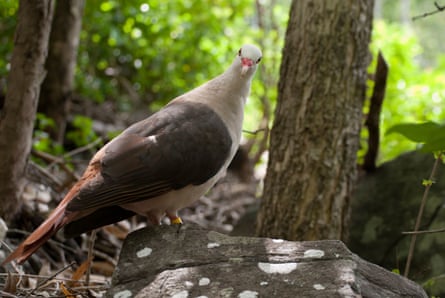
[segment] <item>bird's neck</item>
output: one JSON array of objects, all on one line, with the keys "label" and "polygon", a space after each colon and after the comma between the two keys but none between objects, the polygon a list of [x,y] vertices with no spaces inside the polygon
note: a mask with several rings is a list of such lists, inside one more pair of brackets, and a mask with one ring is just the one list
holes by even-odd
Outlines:
[{"label": "bird's neck", "polygon": [[205,104],[217,113],[224,122],[229,131],[233,141],[231,153],[232,157],[238,147],[241,136],[244,114],[244,107],[250,91],[251,82],[255,69],[252,69],[243,76],[241,74],[241,65],[238,58],[231,65],[225,72],[197,88],[196,88],[176,99],[179,101],[193,101]]},{"label": "bird's neck", "polygon": [[213,79],[218,83],[224,86],[231,86],[231,92],[241,95],[245,104],[245,101],[249,95],[252,78],[254,73],[254,69],[251,70],[244,75],[245,76],[241,75],[241,65],[239,60],[236,58],[229,68],[223,73],[219,76]]}]

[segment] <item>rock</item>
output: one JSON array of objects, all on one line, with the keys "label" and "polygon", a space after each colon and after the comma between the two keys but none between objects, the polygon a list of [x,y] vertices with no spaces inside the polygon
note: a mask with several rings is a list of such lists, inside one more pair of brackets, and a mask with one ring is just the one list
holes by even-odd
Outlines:
[{"label": "rock", "polygon": [[[413,229],[423,193],[422,179],[427,179],[430,174],[434,160],[433,155],[413,150],[379,166],[375,172],[361,177],[354,191],[351,207],[351,219],[349,225],[349,239],[346,244],[350,250],[366,260],[379,265],[389,270],[398,269],[403,272],[409,245],[410,237],[401,234]],[[443,276],[445,269],[445,259],[443,253],[445,246],[445,238],[442,233],[418,235],[414,258],[410,272],[410,278],[423,285],[431,296],[445,297],[445,284]],[[445,206],[444,202],[445,184],[445,168],[441,164],[437,170],[435,182],[430,190],[422,223],[422,229],[440,229],[445,227]],[[244,236],[253,236],[255,231],[254,227],[259,206],[255,204],[251,206],[234,227],[231,235]]]},{"label": "rock", "polygon": [[210,297],[377,297],[427,297],[422,288],[410,280],[367,262],[350,252],[342,242],[333,240],[308,242],[294,242],[272,239],[248,237],[232,237],[187,224],[178,233],[176,227],[164,225],[142,229],[131,233],[125,241],[107,297]]},{"label": "rock", "polygon": [[[402,232],[413,230],[425,187],[422,184],[422,180],[429,178],[434,162],[433,154],[414,151],[402,155],[378,167],[376,171],[363,177],[360,181],[354,193],[351,208],[351,217],[349,225],[349,240],[347,244],[350,250],[369,261],[380,265],[390,270],[399,269],[403,273],[409,246],[410,236],[402,235]],[[418,235],[409,277],[424,285],[430,295],[443,297],[445,293],[445,281],[436,278],[444,275],[445,269],[445,260],[443,252],[445,247],[445,238],[443,233]],[[444,203],[445,183],[445,167],[439,164],[434,183],[429,192],[421,227],[422,230],[445,228],[445,207]]]}]

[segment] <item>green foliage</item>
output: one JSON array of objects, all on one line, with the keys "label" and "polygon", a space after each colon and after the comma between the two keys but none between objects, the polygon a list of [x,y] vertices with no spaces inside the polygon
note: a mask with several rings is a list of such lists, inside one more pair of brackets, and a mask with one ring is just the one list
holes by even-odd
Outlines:
[{"label": "green foliage", "polygon": [[418,143],[422,143],[423,145],[421,149],[426,152],[445,151],[445,125],[441,125],[433,122],[424,122],[426,123],[416,124],[409,123],[405,124],[399,124],[392,127],[387,131],[387,134],[394,133],[398,133],[402,135],[412,141]]},{"label": "green foliage", "polygon": [[[433,68],[423,68],[420,62],[420,56],[422,52],[422,48],[414,31],[408,27],[395,24],[389,24],[378,20],[374,25],[371,49],[374,59],[368,71],[372,74],[375,70],[377,51],[381,50],[389,66],[389,74],[382,114],[381,128],[383,132],[399,123],[414,123],[430,121],[442,122],[445,117],[445,89],[443,88],[445,80],[445,55],[440,55],[437,65]],[[381,143],[380,161],[390,160],[405,151],[416,149],[414,144],[407,139],[397,135],[382,135]]]},{"label": "green foliage", "polygon": [[[263,50],[264,58],[256,78],[253,82],[251,98],[246,108],[245,130],[255,131],[263,118],[265,103],[271,111],[275,105],[282,44],[288,16],[288,1],[260,2],[263,9],[259,11],[252,0],[220,1],[142,1],[92,0],[86,2],[76,73],[76,93],[88,100],[114,102],[118,110],[131,112],[139,109],[156,110],[171,99],[221,72],[225,68],[240,45],[247,42],[259,43]],[[445,55],[438,56],[435,67],[423,68],[424,53],[417,37],[423,34],[416,33],[417,23],[412,27],[376,21],[373,30],[372,54],[376,58],[377,50],[381,49],[390,67],[389,77],[382,117],[381,128],[383,132],[398,123],[409,122],[442,121],[445,115],[445,90],[443,86],[445,79]],[[0,77],[4,78],[7,74],[16,20],[17,1],[7,0],[0,3],[0,40]],[[382,135],[380,162],[387,160],[416,147],[410,141],[396,134]],[[78,132],[72,133],[78,142],[84,143],[90,138]],[[371,74],[375,69],[375,60],[368,69]],[[35,138],[43,142],[44,136],[40,135]],[[364,130],[362,137],[367,136]]]},{"label": "green foliage", "polygon": [[253,17],[253,7],[250,1],[243,0],[233,1],[153,1],[147,2],[142,0],[127,2],[113,0],[103,1],[87,1],[83,24],[76,79],[78,89],[80,93],[99,102],[110,99],[118,98],[123,109],[129,109],[137,103],[149,104],[154,103],[155,109],[165,104],[168,100],[215,75],[228,65],[227,53],[234,53],[243,38],[231,28],[241,28],[247,33],[253,31],[246,20]]},{"label": "green foliage", "polygon": [[10,32],[14,32],[15,28],[15,17],[18,6],[18,1],[8,0],[3,0],[0,5],[0,47],[0,79],[6,77],[9,70],[9,62],[11,55],[12,44],[13,36]]},{"label": "green foliage", "polygon": [[63,153],[64,149],[61,145],[54,142],[49,136],[47,132],[48,129],[54,128],[55,124],[54,120],[40,113],[37,113],[36,118],[36,122],[34,134],[33,139],[33,149],[40,151],[49,153],[54,155],[58,155]]},{"label": "green foliage", "polygon": [[91,118],[80,115],[76,115],[71,123],[74,128],[66,133],[66,138],[74,143],[78,147],[86,145],[98,139],[97,135],[93,129],[93,121]]},{"label": "green foliage", "polygon": [[[434,4],[436,1],[414,0],[403,0],[399,1],[389,0],[380,1],[381,8],[375,15],[376,19],[382,17],[387,23],[402,24],[410,26],[415,33],[423,49],[422,54],[419,58],[422,65],[436,65],[437,61],[437,53],[445,53],[445,44],[442,38],[438,38],[438,31],[445,26],[444,12],[439,13],[425,18],[421,18],[415,21],[411,21],[413,17],[422,15],[426,12],[429,12],[437,10]],[[443,1],[437,1],[439,5],[443,5]]]},{"label": "green foliage", "polygon": [[423,179],[422,181],[422,185],[425,186],[432,186],[434,183],[434,181],[429,179]]}]

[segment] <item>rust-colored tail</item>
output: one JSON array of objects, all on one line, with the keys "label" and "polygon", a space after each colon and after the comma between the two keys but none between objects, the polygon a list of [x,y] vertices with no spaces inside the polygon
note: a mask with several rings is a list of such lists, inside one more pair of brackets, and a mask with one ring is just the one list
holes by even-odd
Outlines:
[{"label": "rust-colored tail", "polygon": [[101,155],[97,155],[102,151],[101,149],[93,158],[81,179],[74,185],[59,204],[44,222],[25,240],[2,262],[2,266],[16,259],[19,264],[24,262],[37,250],[52,236],[59,230],[78,216],[80,212],[72,212],[66,213],[66,206],[76,197],[86,181],[95,177],[100,170],[100,162],[98,161]]},{"label": "rust-colored tail", "polygon": [[66,216],[65,211],[66,204],[61,203],[49,216],[33,233],[29,236],[2,262],[2,266],[16,259],[19,264],[20,264],[27,260],[33,253],[37,250],[53,235],[66,224],[69,222],[69,218]]}]

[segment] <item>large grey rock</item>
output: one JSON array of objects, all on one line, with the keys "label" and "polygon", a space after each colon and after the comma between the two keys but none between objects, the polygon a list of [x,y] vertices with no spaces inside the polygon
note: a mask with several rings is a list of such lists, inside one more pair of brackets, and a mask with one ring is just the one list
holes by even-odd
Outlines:
[{"label": "large grey rock", "polygon": [[[397,269],[403,272],[408,252],[410,237],[401,233],[413,230],[420,204],[425,188],[422,184],[422,179],[428,179],[433,166],[434,158],[432,154],[414,151],[402,155],[393,160],[383,164],[373,173],[367,175],[361,179],[354,193],[351,208],[351,219],[349,225],[349,235],[348,248],[370,262],[380,265],[390,270]],[[443,233],[421,235],[417,237],[414,257],[410,272],[410,277],[420,283],[425,284],[426,288],[430,295],[444,297],[445,293],[445,280],[443,276],[445,269],[445,237]],[[430,190],[424,212],[421,230],[445,228],[445,168],[442,163],[437,169],[435,181]],[[434,278],[441,277],[434,282]]]},{"label": "large grey rock", "polygon": [[150,227],[133,232],[126,238],[113,278],[112,285],[106,296],[111,297],[240,297],[244,298],[251,297],[427,297],[422,288],[409,280],[363,260],[349,251],[341,241],[294,242],[264,238],[244,237],[233,237],[206,230],[194,225],[186,225],[177,233],[176,227],[168,226]]}]

